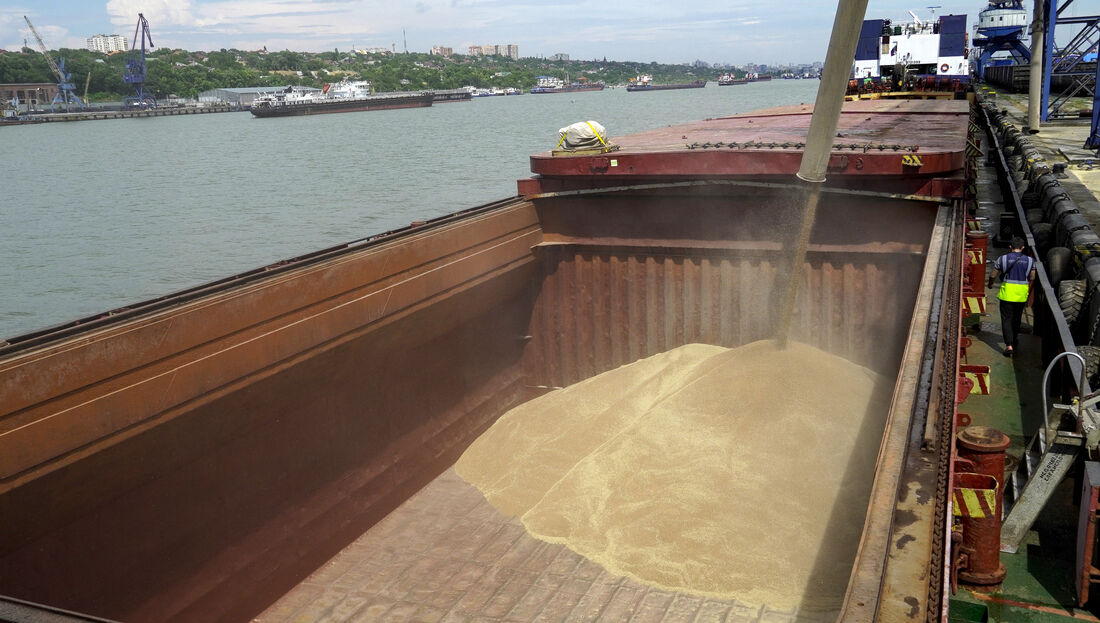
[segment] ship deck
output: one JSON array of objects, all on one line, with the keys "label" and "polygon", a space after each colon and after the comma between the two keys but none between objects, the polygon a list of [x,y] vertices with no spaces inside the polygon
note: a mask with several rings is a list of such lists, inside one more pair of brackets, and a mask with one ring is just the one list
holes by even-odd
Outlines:
[{"label": "ship deck", "polygon": [[[699,176],[724,176],[780,178],[793,176],[798,170],[813,108],[812,104],[801,104],[665,127],[622,137],[609,137],[614,150],[606,153],[551,151],[531,156],[531,171],[545,178],[532,181],[528,187],[521,186],[521,195],[570,187],[568,178],[583,178],[590,184],[592,178],[606,178],[609,182],[626,183],[633,179],[656,176],[684,177]],[[962,168],[970,104],[965,101],[909,101],[875,100],[845,102],[829,167],[829,175],[855,179],[888,176],[930,177]]]},{"label": "ship deck", "polygon": [[[1073,571],[1077,540],[1077,510],[1072,496],[1076,481],[1068,478],[1059,487],[1051,504],[1043,511],[1015,554],[1002,553],[1000,557],[1007,570],[1005,582],[998,591],[991,593],[970,590],[962,585],[951,600],[952,621],[1041,622],[1100,621],[1092,608],[1078,608]],[[971,394],[959,408],[970,416],[972,425],[994,427],[1009,436],[1011,443],[1007,451],[1010,465],[1020,460],[1030,436],[1042,425],[1040,390],[1043,372],[1041,339],[1031,333],[1034,316],[1031,309],[1026,310],[1017,356],[1003,357],[998,302],[995,289],[989,289],[986,298],[986,314],[968,328],[973,343],[968,349],[968,363],[989,366],[991,394]],[[993,169],[984,166],[979,173],[979,215],[992,238],[999,214],[1005,208]],[[990,246],[991,261],[1007,250]]]}]

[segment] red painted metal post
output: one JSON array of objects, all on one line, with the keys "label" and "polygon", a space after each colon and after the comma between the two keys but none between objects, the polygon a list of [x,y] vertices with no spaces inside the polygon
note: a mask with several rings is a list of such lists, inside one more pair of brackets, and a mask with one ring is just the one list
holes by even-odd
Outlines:
[{"label": "red painted metal post", "polygon": [[[983,426],[970,426],[961,430],[957,436],[958,457],[971,461],[974,467],[971,471],[993,477],[999,484],[1006,480],[1005,470],[1006,458],[1005,452],[1010,443],[1009,437],[997,429]],[[997,517],[1001,516],[1003,508],[1003,488],[999,486],[997,498]]]},{"label": "red painted metal post", "polygon": [[967,231],[966,236],[966,251],[969,264],[970,283],[974,290],[983,291],[986,278],[986,260],[988,256],[988,247],[989,233],[980,231]]},{"label": "red painted metal post", "polygon": [[965,567],[957,570],[958,581],[970,585],[974,590],[989,591],[998,589],[1006,574],[1005,568],[1000,561],[1000,537],[1003,502],[1003,488],[1000,483],[1005,481],[1005,450],[1009,444],[1009,438],[1001,432],[990,427],[972,426],[961,431],[957,437],[958,457],[969,463],[974,473],[957,473],[954,486],[955,514],[960,517],[962,528],[962,542],[959,549],[965,556]]}]

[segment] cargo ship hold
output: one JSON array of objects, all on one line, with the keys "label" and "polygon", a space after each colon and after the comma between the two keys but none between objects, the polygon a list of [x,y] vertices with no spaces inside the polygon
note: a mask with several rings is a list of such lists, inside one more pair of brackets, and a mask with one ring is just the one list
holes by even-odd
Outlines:
[{"label": "cargo ship hold", "polygon": [[[780,274],[794,240],[782,223],[798,218],[797,189],[789,182],[799,162],[812,107],[799,105],[613,138],[615,151],[546,152],[531,157],[532,179],[519,181],[519,196],[240,275],[88,321],[10,340],[0,351],[0,523],[2,592],[17,599],[118,620],[249,620],[290,594],[335,555],[441,474],[443,506],[424,509],[445,523],[417,534],[449,537],[432,545],[447,561],[414,573],[442,600],[449,582],[431,575],[483,554],[458,544],[479,542],[472,522],[447,519],[481,495],[448,469],[471,442],[503,413],[544,393],[685,344],[739,347],[774,335],[770,306],[783,288]],[[891,408],[865,443],[882,447],[858,553],[852,549],[847,610],[939,609],[947,542],[936,538],[947,517],[937,495],[899,497],[899,490],[935,486],[941,459],[913,464],[915,457],[947,457],[951,443],[958,308],[934,304],[933,293],[959,291],[971,112],[966,101],[892,102],[849,102],[839,130],[851,138],[835,146],[817,220],[798,279],[803,283],[792,338],[897,379]],[[926,370],[929,356],[946,363]]]},{"label": "cargo ship hold", "polygon": [[[302,93],[289,88],[284,92],[266,95],[256,98],[249,111],[256,117],[300,116],[319,114],[407,108],[428,107],[437,99],[433,92],[419,92],[372,94],[370,82],[364,81],[345,81],[331,85],[326,84],[321,93],[309,92]],[[441,101],[461,101],[469,99],[469,94],[457,91],[442,95]]]},{"label": "cargo ship hold", "polygon": [[[1072,363],[1082,329],[1100,325],[1100,297],[1079,298],[1070,323],[1054,284],[1071,280],[1073,292],[1098,291],[1100,242],[1025,138],[992,105],[975,106],[972,98],[846,101],[825,144],[814,142],[813,105],[788,106],[683,124],[534,154],[514,197],[322,250],[146,302],[0,342],[0,615],[10,621],[93,621],[557,620],[816,622],[1095,620],[1083,609],[1091,582],[1100,466],[1084,460],[1100,439],[1088,373]],[[705,459],[737,466],[664,523],[641,526],[642,546],[625,552],[656,573],[683,562],[715,583],[690,584],[673,572],[657,579],[623,571],[610,557],[580,555],[619,534],[607,529],[583,546],[534,532],[537,523],[570,533],[566,513],[521,514],[494,499],[511,481],[515,461],[546,450],[488,452],[483,473],[502,482],[477,484],[460,466],[524,406],[550,405],[510,440],[530,446],[535,433],[561,437],[576,410],[604,417],[612,405],[627,407],[614,439],[570,438],[566,444],[621,448],[619,430],[647,425],[630,409],[675,394],[691,394],[690,410],[715,428],[660,427],[639,451],[652,458],[673,450],[684,460],[663,475],[619,452],[625,486],[607,486],[602,470],[580,462],[570,469],[582,494],[568,499],[583,522],[608,509],[631,518],[660,500],[628,497],[660,476],[672,501],[699,484],[687,468]],[[988,324],[985,266],[1002,240],[1019,235],[1035,250],[1059,248],[1060,262],[1039,263],[1026,334],[1016,357],[1001,357]],[[756,495],[736,520],[737,537],[764,546],[754,559],[672,546],[729,523],[701,524],[708,507],[743,502],[733,491]],[[805,417],[805,405],[836,404],[843,390],[821,382],[841,367],[878,388],[863,412]],[[774,366],[714,377],[760,345],[810,352],[825,366]],[[633,376],[644,390],[620,394],[633,365],[679,357],[684,348],[718,354],[678,377]],[[717,590],[725,570],[770,569],[755,585]],[[744,403],[716,401],[711,393],[744,377],[757,384]],[[825,180],[810,186],[794,178],[817,150]],[[1052,490],[1076,466],[1081,503]],[[710,434],[729,416],[746,425],[731,439]],[[567,402],[579,387],[595,384],[587,403]],[[1065,580],[1076,573],[1078,592],[1066,597]],[[1031,529],[1040,508],[1064,498]],[[559,481],[536,502],[564,494]],[[1051,517],[1083,530],[1051,529]]]}]

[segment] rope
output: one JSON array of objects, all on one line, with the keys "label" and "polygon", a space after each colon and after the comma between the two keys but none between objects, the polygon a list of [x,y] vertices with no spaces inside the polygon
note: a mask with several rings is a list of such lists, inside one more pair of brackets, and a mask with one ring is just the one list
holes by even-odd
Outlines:
[{"label": "rope", "polygon": [[591,122],[585,122],[592,130],[598,139],[599,139],[600,143],[607,147],[607,144],[599,133],[592,124]]}]

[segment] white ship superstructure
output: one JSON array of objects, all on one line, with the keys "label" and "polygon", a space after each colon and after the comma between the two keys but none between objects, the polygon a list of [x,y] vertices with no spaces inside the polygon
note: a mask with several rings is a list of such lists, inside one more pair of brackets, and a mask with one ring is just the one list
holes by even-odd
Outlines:
[{"label": "white ship superstructure", "polygon": [[913,21],[903,23],[882,19],[864,21],[857,48],[852,75],[854,79],[893,79],[900,83],[912,78],[921,78],[930,76],[945,77],[967,81],[970,74],[970,62],[968,58],[968,38],[965,15],[944,15],[936,19],[922,20],[910,11]]}]

